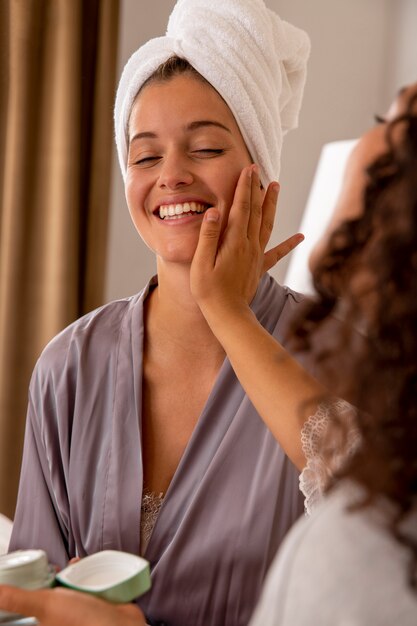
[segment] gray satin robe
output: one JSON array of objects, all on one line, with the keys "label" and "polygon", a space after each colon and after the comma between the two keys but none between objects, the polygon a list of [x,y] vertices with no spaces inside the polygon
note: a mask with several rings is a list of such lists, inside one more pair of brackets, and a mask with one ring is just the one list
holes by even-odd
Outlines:
[{"label": "gray satin robe", "polygon": [[[63,567],[71,556],[83,556],[105,549],[118,549],[138,554],[142,488],[141,435],[142,391],[143,303],[149,290],[149,286],[138,295],[108,304],[78,320],[62,332],[47,346],[36,365],[30,385],[28,414],[20,489],[10,549],[43,547],[52,563]],[[303,501],[298,488],[298,473],[257,414],[226,359],[169,487],[145,554],[152,567],[153,588],[138,602],[149,618],[169,626],[246,626],[258,599],[266,572],[284,535],[303,510]],[[280,339],[300,300],[300,296],[280,286],[270,276],[264,276],[251,306],[264,327]],[[195,385],[202,373],[196,371]]]}]

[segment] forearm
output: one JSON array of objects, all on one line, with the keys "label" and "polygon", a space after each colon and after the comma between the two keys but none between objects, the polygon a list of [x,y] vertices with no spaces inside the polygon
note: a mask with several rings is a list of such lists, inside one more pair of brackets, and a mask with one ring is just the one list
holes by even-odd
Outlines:
[{"label": "forearm", "polygon": [[261,189],[257,168],[252,166],[243,170],[237,185],[226,228],[222,230],[219,210],[215,208],[206,211],[201,227],[199,240],[191,268],[190,279],[191,290],[209,325],[226,352],[238,378],[258,412],[295,465],[301,469],[306,464],[301,444],[301,431],[303,423],[308,416],[316,411],[319,397],[323,395],[324,390],[259,323],[247,304],[253,297],[262,275],[301,241],[303,237],[297,234],[265,253],[274,219],[278,190],[277,182],[269,185],[265,193]]},{"label": "forearm", "polygon": [[310,376],[279,342],[262,327],[249,307],[240,306],[236,309],[224,306],[206,306],[203,312],[213,332],[222,345],[243,387],[259,414],[294,464],[301,470],[305,464],[305,459],[301,445],[301,432],[305,419],[316,411],[320,398],[325,394],[325,390],[314,378]]}]

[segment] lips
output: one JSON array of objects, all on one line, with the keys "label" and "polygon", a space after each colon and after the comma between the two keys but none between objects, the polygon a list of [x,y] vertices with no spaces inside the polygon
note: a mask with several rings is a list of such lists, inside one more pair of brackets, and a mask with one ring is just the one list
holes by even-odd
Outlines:
[{"label": "lips", "polygon": [[167,220],[176,219],[180,219],[185,215],[203,214],[211,205],[196,201],[191,201],[189,202],[166,204],[161,205],[157,211],[157,213],[161,219]]}]

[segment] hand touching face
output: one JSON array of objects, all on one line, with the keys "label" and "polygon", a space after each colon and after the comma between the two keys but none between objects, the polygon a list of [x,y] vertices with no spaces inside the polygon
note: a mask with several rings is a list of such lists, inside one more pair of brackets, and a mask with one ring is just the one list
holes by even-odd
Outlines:
[{"label": "hand touching face", "polygon": [[243,169],[237,185],[234,198],[225,228],[221,227],[221,215],[219,209],[208,209],[201,228],[198,246],[192,262],[190,280],[191,290],[206,318],[221,317],[226,308],[229,312],[234,309],[237,313],[246,310],[255,293],[261,276],[303,240],[303,235],[297,234],[265,253],[271,233],[274,220],[279,188],[278,182],[271,183],[265,193],[261,190],[258,169],[254,164]]}]

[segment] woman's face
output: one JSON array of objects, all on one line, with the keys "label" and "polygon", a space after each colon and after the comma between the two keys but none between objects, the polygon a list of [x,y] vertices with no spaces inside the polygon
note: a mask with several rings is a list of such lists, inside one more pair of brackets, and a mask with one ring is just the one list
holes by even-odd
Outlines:
[{"label": "woman's face", "polygon": [[203,213],[210,205],[220,208],[224,224],[231,205],[237,181],[242,169],[251,163],[251,159],[235,120],[229,108],[213,88],[188,72],[174,77],[165,82],[150,83],[139,94],[132,109],[129,127],[129,151],[125,190],[128,207],[137,231],[149,247],[158,255],[159,261],[170,263],[191,263],[197,244]]},{"label": "woman's face", "polygon": [[386,124],[405,111],[412,96],[417,93],[417,82],[399,91],[382,122],[373,127],[363,135],[355,146],[348,160],[340,194],[331,220],[323,236],[314,249],[309,260],[310,269],[314,270],[325,252],[329,237],[334,230],[346,220],[354,219],[360,216],[363,210],[363,194],[368,181],[367,168],[378,156],[383,154],[388,148],[386,140]]}]

